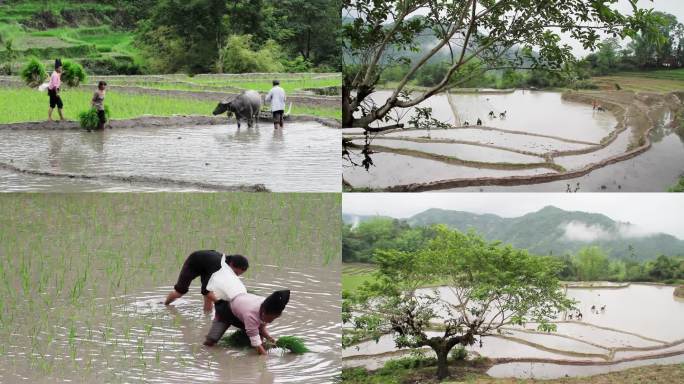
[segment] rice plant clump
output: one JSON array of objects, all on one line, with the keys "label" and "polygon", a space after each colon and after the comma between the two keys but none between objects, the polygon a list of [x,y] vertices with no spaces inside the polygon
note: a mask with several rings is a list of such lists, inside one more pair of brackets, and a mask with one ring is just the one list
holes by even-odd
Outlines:
[{"label": "rice plant clump", "polygon": [[250,340],[244,330],[239,330],[223,337],[219,340],[217,344],[224,347],[242,348],[246,348],[251,346]]},{"label": "rice plant clump", "polygon": [[[99,119],[97,110],[93,107],[86,111],[80,112],[78,116],[79,118],[81,128],[89,130],[94,130],[98,128],[99,123]],[[104,108],[106,119],[109,120],[110,114],[109,108],[105,104]]]}]

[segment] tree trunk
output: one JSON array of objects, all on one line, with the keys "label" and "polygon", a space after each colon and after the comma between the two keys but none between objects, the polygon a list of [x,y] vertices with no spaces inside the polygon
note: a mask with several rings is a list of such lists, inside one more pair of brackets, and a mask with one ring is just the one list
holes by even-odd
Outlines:
[{"label": "tree trunk", "polygon": [[351,111],[350,100],[351,96],[349,87],[343,84],[342,89],[342,123],[343,128],[348,128],[353,127],[353,111]]},{"label": "tree trunk", "polygon": [[448,360],[448,350],[446,346],[441,346],[437,348],[433,348],[437,355],[437,377],[440,381],[445,378],[449,375],[447,358]]}]

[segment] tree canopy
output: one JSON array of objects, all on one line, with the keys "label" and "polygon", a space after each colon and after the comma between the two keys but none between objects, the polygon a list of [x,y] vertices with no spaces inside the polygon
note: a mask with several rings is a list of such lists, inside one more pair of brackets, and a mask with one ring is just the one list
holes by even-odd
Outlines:
[{"label": "tree canopy", "polygon": [[[563,265],[551,257],[537,257],[497,242],[488,242],[472,232],[464,233],[449,229],[445,226],[435,226],[436,235],[423,249],[413,252],[393,250],[377,251],[376,258],[379,268],[371,282],[367,282],[354,294],[345,293],[343,308],[343,321],[354,328],[343,337],[343,344],[347,346],[369,338],[378,340],[381,335],[391,334],[397,347],[417,348],[428,346],[437,354],[438,367],[437,376],[442,379],[448,375],[447,358],[450,350],[456,345],[469,346],[501,331],[503,326],[536,323],[539,330],[554,331],[556,326],[551,322],[563,311],[572,308],[573,302],[566,298],[561,288],[558,274]],[[420,288],[433,284],[444,285],[440,289]]]},{"label": "tree canopy", "polygon": [[[569,45],[561,42],[559,32],[567,33],[587,49],[596,49],[600,41],[600,31],[615,37],[636,36],[637,32],[652,24],[651,12],[637,8],[637,0],[630,0],[633,16],[626,16],[609,7],[616,0],[468,0],[464,1],[344,0],[343,49],[343,126],[378,130],[396,127],[399,123],[391,119],[389,112],[395,108],[411,108],[435,94],[464,83],[489,71],[523,67],[561,69],[563,64],[576,61]],[[406,92],[407,83],[432,59],[446,51],[450,65],[438,81],[424,92],[412,95]],[[397,83],[388,99],[377,104],[369,99],[385,69],[398,64],[407,65],[408,69]],[[436,43],[428,47],[420,46],[418,37],[426,33],[434,34]],[[417,58],[408,54],[420,52]],[[382,127],[371,127],[378,123]]]}]

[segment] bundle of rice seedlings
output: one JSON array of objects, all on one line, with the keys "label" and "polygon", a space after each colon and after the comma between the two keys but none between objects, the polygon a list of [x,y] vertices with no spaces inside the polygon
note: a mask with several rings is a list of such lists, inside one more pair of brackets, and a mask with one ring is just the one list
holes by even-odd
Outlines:
[{"label": "bundle of rice seedlings", "polygon": [[223,337],[219,340],[217,344],[224,347],[241,348],[246,348],[251,346],[250,340],[246,333],[242,330],[237,331]]},{"label": "bundle of rice seedlings", "polygon": [[[99,123],[99,119],[96,108],[92,107],[89,110],[81,112],[78,116],[79,118],[81,128],[88,130],[94,130],[98,128]],[[107,105],[104,106],[106,120],[109,120],[110,113],[109,109]]]},{"label": "bundle of rice seedlings", "polygon": [[298,354],[302,354],[310,351],[304,344],[302,339],[294,336],[282,336],[276,341],[275,346],[281,348],[286,349],[293,353]]},{"label": "bundle of rice seedlings", "polygon": [[[300,338],[292,336],[283,336],[278,339],[274,345],[268,343],[264,344],[266,348],[274,347],[284,349],[296,354],[302,354],[310,351],[309,350]],[[221,338],[217,344],[224,347],[239,348],[247,348],[251,346],[249,338],[243,330],[239,330]]]}]

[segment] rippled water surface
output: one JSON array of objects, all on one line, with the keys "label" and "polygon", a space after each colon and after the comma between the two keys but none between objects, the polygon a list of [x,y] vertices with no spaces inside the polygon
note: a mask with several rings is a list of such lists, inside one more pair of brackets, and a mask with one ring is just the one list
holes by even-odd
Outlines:
[{"label": "rippled water surface", "polygon": [[[562,100],[559,92],[523,91],[502,94],[455,94],[451,96],[461,123],[467,121],[473,126],[479,117],[484,125],[504,129],[597,142],[613,130],[617,121],[610,113],[594,111],[590,105]],[[430,98],[419,105],[421,107],[433,107],[433,117],[453,125],[456,119],[445,94],[440,94]],[[385,100],[392,94],[388,91],[378,91],[371,95],[378,103]],[[403,115],[402,122],[407,122],[412,112]],[[498,115],[506,110],[506,116],[503,120]],[[490,111],[495,112],[495,118],[487,117]]]},{"label": "rippled water surface", "polygon": [[[211,323],[212,316],[203,312],[198,278],[191,286],[190,293],[166,308],[161,302],[173,284],[132,292],[123,289],[120,296],[100,298],[95,313],[70,313],[71,325],[64,327],[36,322],[41,339],[50,342],[47,351],[4,339],[0,365],[0,382],[15,382],[27,380],[34,382],[54,382],[55,378],[78,382],[84,379],[111,382],[135,382],[178,383],[201,382],[260,383],[330,383],[340,370],[340,329],[339,270],[322,268],[294,269],[264,265],[244,282],[254,294],[267,295],[276,289],[289,288],[292,292],[290,302],[282,316],[268,327],[273,336],[296,336],[302,338],[311,352],[300,355],[285,353],[279,349],[270,350],[268,357],[259,357],[252,349],[206,348],[202,343]],[[17,314],[33,321],[35,314]]]},{"label": "rippled water surface", "polygon": [[[259,128],[238,130],[234,124],[184,127],[117,129],[89,133],[79,130],[0,130],[0,162],[35,171],[95,175],[138,176],[231,186],[243,184],[263,184],[272,191],[340,191],[339,130],[325,127],[316,122],[291,122],[282,130],[274,130],[270,124],[262,123]],[[7,191],[73,191],[81,179],[66,180],[56,177],[40,177],[22,174],[13,176],[6,170],[0,176],[0,189]],[[155,190],[154,185],[83,181],[85,190],[119,190],[136,191]],[[177,187],[161,184],[156,190],[193,190],[192,186]]]}]

